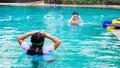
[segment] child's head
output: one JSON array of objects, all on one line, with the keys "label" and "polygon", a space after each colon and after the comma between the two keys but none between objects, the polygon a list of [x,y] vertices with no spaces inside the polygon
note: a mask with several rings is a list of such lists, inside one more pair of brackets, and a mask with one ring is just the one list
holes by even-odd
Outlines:
[{"label": "child's head", "polygon": [[44,42],[44,36],[39,32],[37,32],[33,34],[31,38],[31,40],[32,46],[41,47],[43,46]]},{"label": "child's head", "polygon": [[76,12],[73,12],[72,15],[80,15]]},{"label": "child's head", "polygon": [[77,12],[73,12],[73,14],[72,14],[74,19],[77,19],[79,14]]}]

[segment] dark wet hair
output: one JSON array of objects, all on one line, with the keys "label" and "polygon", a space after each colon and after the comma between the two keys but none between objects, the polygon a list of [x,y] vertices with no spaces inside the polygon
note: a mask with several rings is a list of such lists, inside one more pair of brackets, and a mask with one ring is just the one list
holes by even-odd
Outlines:
[{"label": "dark wet hair", "polygon": [[43,53],[42,48],[37,47],[39,48],[31,46],[31,48],[27,50],[27,54],[30,55],[43,55]]},{"label": "dark wet hair", "polygon": [[79,15],[76,11],[72,13],[72,15],[76,14]]},{"label": "dark wet hair", "polygon": [[[43,44],[40,44],[41,43],[44,42],[44,36],[39,32],[34,33],[31,38],[32,46],[38,46],[39,45],[39,46],[43,46]],[[34,44],[33,44],[34,43]],[[37,45],[38,44],[38,45]],[[39,44],[40,44],[40,45]]]},{"label": "dark wet hair", "polygon": [[43,55],[42,46],[43,48],[44,40],[44,36],[39,32],[37,32],[33,34],[31,38],[32,47],[31,45],[30,49],[27,50],[27,54],[30,55],[35,55],[35,54],[39,55]]}]

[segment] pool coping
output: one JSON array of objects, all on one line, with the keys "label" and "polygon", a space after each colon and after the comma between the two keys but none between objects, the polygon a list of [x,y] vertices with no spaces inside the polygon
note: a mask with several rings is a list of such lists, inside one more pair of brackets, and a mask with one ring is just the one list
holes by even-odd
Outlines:
[{"label": "pool coping", "polygon": [[22,3],[0,3],[0,6],[34,6],[47,7],[57,6],[60,7],[84,7],[87,8],[85,7],[98,8],[107,8],[120,9],[120,6],[118,5],[72,5],[58,4],[45,4],[44,2],[36,1],[38,2],[34,2]]}]

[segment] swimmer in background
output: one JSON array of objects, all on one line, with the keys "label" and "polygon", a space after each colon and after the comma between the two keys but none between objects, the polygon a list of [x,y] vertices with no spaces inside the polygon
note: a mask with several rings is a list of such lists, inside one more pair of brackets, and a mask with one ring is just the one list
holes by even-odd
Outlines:
[{"label": "swimmer in background", "polygon": [[[20,43],[21,48],[23,48],[28,55],[41,55],[50,53],[54,51],[59,47],[60,43],[61,43],[59,39],[55,37],[50,35],[43,31],[42,32],[36,31],[31,31],[33,32],[28,32],[19,36],[18,39],[19,45]],[[52,44],[48,46],[44,46],[45,38],[47,38],[53,41],[53,43]],[[31,42],[30,43],[25,41],[25,39],[27,39],[29,37],[31,36]]]},{"label": "swimmer in background", "polygon": [[79,23],[83,23],[82,19],[81,18],[77,12],[73,12],[71,19],[67,22],[70,24],[73,25],[78,25]]}]

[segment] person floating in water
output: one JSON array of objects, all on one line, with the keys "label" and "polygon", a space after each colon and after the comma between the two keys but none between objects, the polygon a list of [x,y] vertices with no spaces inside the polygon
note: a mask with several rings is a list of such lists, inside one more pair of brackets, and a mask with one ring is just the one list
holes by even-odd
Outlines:
[{"label": "person floating in water", "polygon": [[73,12],[71,19],[67,22],[70,24],[73,25],[78,25],[79,23],[83,23],[82,19],[81,18],[77,12]]},{"label": "person floating in water", "polygon": [[[55,37],[50,35],[43,31],[41,32],[35,31],[31,31],[33,32],[29,32],[19,36],[18,39],[18,41],[21,47],[25,50],[28,55],[41,55],[53,52],[55,50],[59,47],[60,43],[61,43],[59,39]],[[44,46],[45,38],[47,38],[53,41],[54,43],[48,46]],[[25,39],[29,37],[30,35],[31,37],[31,43],[26,42]]]}]

